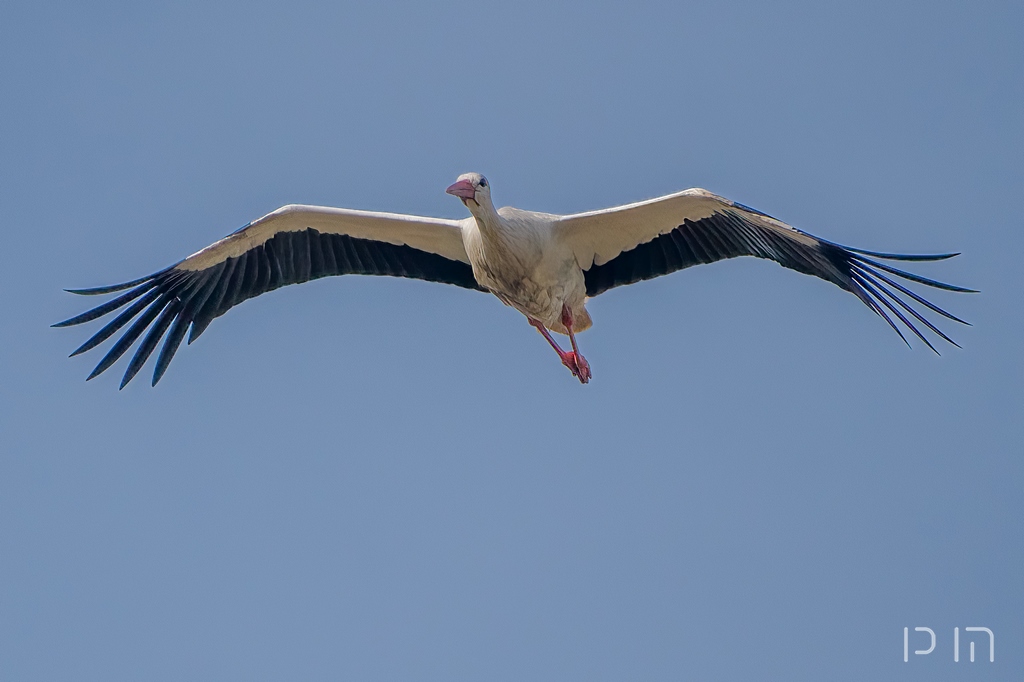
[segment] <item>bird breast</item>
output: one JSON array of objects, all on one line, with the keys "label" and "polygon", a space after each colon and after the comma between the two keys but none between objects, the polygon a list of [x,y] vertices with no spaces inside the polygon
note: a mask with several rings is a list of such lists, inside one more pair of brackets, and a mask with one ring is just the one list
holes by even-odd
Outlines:
[{"label": "bird breast", "polygon": [[572,310],[581,309],[585,298],[585,285],[583,275],[571,251],[551,241],[548,221],[533,219],[517,211],[510,215],[502,215],[497,225],[472,225],[464,234],[467,252],[477,281],[504,302],[530,317],[537,319],[556,331],[561,331],[561,311],[563,303],[568,303]]}]

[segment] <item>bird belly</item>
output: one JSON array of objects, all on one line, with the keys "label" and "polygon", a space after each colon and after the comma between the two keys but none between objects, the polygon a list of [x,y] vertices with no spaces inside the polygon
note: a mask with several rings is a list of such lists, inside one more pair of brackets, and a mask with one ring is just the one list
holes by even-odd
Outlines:
[{"label": "bird belly", "polygon": [[565,335],[567,330],[562,323],[563,305],[567,305],[572,314],[574,332],[583,331],[591,326],[591,319],[585,308],[585,285],[582,273],[573,261],[567,261],[556,268],[538,267],[528,274],[504,270],[502,276],[482,262],[479,267],[474,264],[474,274],[479,282],[507,305],[542,323],[549,329]]},{"label": "bird belly", "polygon": [[522,226],[518,229],[510,229],[502,223],[485,232],[478,223],[469,227],[464,234],[465,246],[474,275],[478,283],[499,298],[503,303],[540,322],[553,331],[566,334],[567,330],[562,323],[563,304],[572,312],[574,331],[583,331],[591,326],[591,320],[584,306],[586,298],[586,287],[583,273],[571,251],[547,240],[545,231]]}]

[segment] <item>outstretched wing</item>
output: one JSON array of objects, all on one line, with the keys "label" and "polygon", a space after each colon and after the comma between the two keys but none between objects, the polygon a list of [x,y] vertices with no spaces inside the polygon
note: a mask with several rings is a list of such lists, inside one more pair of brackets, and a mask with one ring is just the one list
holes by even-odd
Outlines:
[{"label": "outstretched wing", "polygon": [[728,200],[701,189],[691,189],[672,195],[619,207],[562,217],[554,229],[555,238],[570,246],[584,272],[588,296],[595,296],[612,288],[674,272],[687,267],[740,256],[752,256],[773,260],[785,267],[829,281],[853,293],[890,324],[900,337],[907,341],[887,310],[934,351],[938,352],[907,315],[949,343],[957,345],[922,314],[907,299],[952,320],[967,324],[896,281],[893,276],[931,287],[958,292],[973,291],[909,273],[876,260],[917,261],[945,260],[959,254],[919,255],[886,254],[849,248],[807,234],[759,211]]},{"label": "outstretched wing", "polygon": [[60,327],[82,324],[129,306],[78,348],[72,356],[91,350],[133,321],[91,373],[88,380],[108,369],[148,329],[121,381],[122,388],[134,377],[166,334],[151,383],[157,384],[190,327],[189,343],[196,340],[214,319],[245,300],[280,287],[332,275],[357,274],[398,276],[452,284],[471,289],[480,289],[472,273],[457,221],[313,206],[289,205],[253,222],[225,238],[170,267],[143,278],[111,286],[68,291],[85,295],[106,294],[129,289],[126,293],[84,313],[53,326]]}]

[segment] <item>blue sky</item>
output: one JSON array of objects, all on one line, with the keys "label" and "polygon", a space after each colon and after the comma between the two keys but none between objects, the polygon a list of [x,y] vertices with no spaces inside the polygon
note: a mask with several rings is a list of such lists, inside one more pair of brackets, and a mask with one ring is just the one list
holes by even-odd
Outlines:
[{"label": "blue sky", "polygon": [[[0,674],[5,679],[460,679],[1012,680],[1024,675],[1022,488],[1024,484],[1024,372],[1020,269],[1024,164],[1024,10],[1019,3],[743,3],[559,3],[195,4],[6,2],[0,12],[0,204],[4,217],[0,431]],[[382,278],[335,278],[277,291],[234,309],[178,355],[157,390],[140,380],[117,392],[118,368],[85,384],[98,354],[67,360],[89,331],[48,328],[89,303],[60,290],[127,280],[160,269],[284,203],[310,203],[461,218],[465,209],[442,190],[469,169],[487,174],[497,203],[566,214],[702,186],[833,241],[874,250],[965,254],[917,271],[983,291],[933,297],[975,325],[950,329],[965,349],[911,350],[849,293],[752,258],[713,264],[604,294],[589,305],[596,326],[579,338],[595,379],[581,387],[521,317],[490,297],[441,285]],[[996,663],[952,663],[953,627],[988,626],[996,632]],[[936,653],[902,662],[904,626],[926,645],[915,625],[936,630]]]}]

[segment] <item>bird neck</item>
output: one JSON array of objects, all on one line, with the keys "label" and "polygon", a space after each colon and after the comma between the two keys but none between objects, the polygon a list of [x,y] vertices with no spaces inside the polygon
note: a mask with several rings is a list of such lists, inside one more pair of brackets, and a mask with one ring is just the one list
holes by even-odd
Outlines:
[{"label": "bird neck", "polygon": [[473,213],[474,218],[485,243],[504,242],[504,238],[506,231],[502,221],[492,204],[488,201],[480,204],[477,209]]}]

